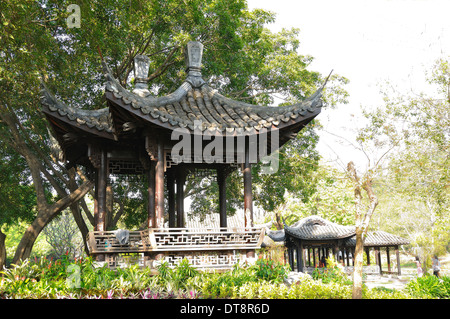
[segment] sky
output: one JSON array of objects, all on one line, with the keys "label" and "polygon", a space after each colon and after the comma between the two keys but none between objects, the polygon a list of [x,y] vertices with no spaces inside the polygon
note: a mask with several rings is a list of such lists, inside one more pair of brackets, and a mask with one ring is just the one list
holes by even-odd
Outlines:
[{"label": "sky", "polygon": [[355,130],[362,125],[361,106],[371,109],[383,104],[380,88],[388,82],[402,92],[409,93],[418,93],[425,90],[425,74],[438,58],[450,56],[450,24],[448,17],[450,10],[450,0],[247,0],[250,9],[259,8],[276,13],[276,22],[266,26],[275,32],[285,28],[299,28],[300,54],[313,56],[314,60],[308,69],[319,72],[325,76],[331,71],[349,79],[350,83],[344,87],[350,95],[348,105],[338,105],[335,109],[325,108],[318,117],[325,130],[320,133],[319,152],[330,164],[347,163],[351,160],[361,167],[368,164],[365,155],[346,142],[354,140]]}]

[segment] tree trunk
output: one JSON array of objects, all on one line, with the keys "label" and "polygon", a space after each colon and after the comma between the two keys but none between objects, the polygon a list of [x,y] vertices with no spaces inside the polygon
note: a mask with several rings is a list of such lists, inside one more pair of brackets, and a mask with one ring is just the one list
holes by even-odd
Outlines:
[{"label": "tree trunk", "polygon": [[76,202],[70,206],[71,211],[75,221],[81,233],[83,241],[84,250],[86,254],[90,254],[89,253],[87,242],[87,236],[89,231],[87,226],[82,216],[79,204]]},{"label": "tree trunk", "polygon": [[[9,143],[17,152],[23,156],[29,167],[36,194],[38,214],[33,222],[26,230],[18,246],[14,257],[13,262],[16,263],[29,257],[34,243],[36,239],[42,230],[59,212],[72,205],[82,198],[93,186],[93,182],[89,181],[85,181],[80,187],[76,186],[74,171],[69,172],[69,180],[65,179],[59,171],[54,169],[53,164],[45,158],[45,156],[37,145],[31,139],[28,132],[24,130],[17,115],[11,110],[0,104],[0,119],[8,126],[10,133],[10,138]],[[45,195],[44,176],[53,187],[61,198],[55,203],[49,204]],[[61,186],[61,182],[67,186],[71,193],[67,196],[67,191]],[[75,206],[72,206],[72,213],[75,209],[74,217],[77,217]],[[76,220],[79,227],[80,225],[80,220]],[[44,168],[43,162],[48,165]],[[82,232],[84,228],[79,228]],[[48,171],[49,168],[53,174]],[[56,179],[60,179],[59,183]]]},{"label": "tree trunk", "polygon": [[6,235],[0,231],[0,271],[3,270],[3,269],[6,264],[6,247],[5,245]]},{"label": "tree trunk", "polygon": [[93,186],[93,182],[89,181],[81,185],[78,189],[67,196],[50,205],[45,209],[39,210],[37,217],[27,229],[24,234],[17,248],[13,261],[13,263],[17,263],[21,260],[23,261],[29,257],[35,241],[42,230],[56,215],[69,206],[75,203],[87,193]]},{"label": "tree trunk", "polygon": [[[82,216],[81,211],[80,204],[77,200],[77,202],[75,202],[70,205],[70,209],[73,217],[81,233],[83,242],[84,249],[87,255],[89,252],[87,242],[87,236],[89,231],[87,226]],[[76,170],[72,169],[68,171],[69,175],[69,183],[68,181],[70,191],[73,192],[77,190],[78,186],[75,180],[75,171]]]},{"label": "tree trunk", "polygon": [[[347,168],[354,186],[355,204],[355,215],[356,237],[356,243],[354,255],[353,285],[352,294],[353,299],[362,299],[362,281],[363,263],[364,237],[367,232],[371,218],[377,206],[378,202],[377,196],[375,194],[372,187],[372,180],[368,172],[364,177],[362,183],[358,176],[353,162],[349,162]],[[362,199],[361,188],[365,190],[368,196],[369,202],[368,207],[364,207]]]},{"label": "tree trunk", "polygon": [[356,245],[353,258],[354,257],[355,261],[354,265],[353,278],[352,299],[362,299],[362,282],[363,260],[363,249],[364,251],[363,243],[364,245],[363,238],[363,233],[362,229],[357,228],[356,233]]}]

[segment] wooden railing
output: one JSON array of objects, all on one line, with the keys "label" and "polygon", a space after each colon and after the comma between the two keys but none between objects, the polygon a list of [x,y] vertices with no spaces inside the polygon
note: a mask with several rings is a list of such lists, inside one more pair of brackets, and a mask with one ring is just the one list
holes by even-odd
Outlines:
[{"label": "wooden railing", "polygon": [[264,228],[256,227],[248,227],[244,228],[217,228],[209,229],[207,228],[197,229],[175,228],[149,229],[141,231],[130,231],[128,242],[121,245],[116,237],[116,231],[94,231],[89,233],[88,238],[89,249],[92,254],[109,253],[132,253],[176,251],[208,251],[221,250],[254,249],[259,249],[264,237]]}]

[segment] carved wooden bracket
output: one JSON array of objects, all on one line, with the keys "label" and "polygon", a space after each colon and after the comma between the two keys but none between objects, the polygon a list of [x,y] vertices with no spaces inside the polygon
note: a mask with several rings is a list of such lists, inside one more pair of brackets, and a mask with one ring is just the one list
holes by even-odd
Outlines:
[{"label": "carved wooden bracket", "polygon": [[157,141],[155,137],[154,136],[146,135],[145,138],[145,149],[147,152],[149,156],[151,161],[157,161],[158,158],[157,153]]},{"label": "carved wooden bracket", "polygon": [[101,151],[99,147],[97,145],[89,144],[88,147],[88,156],[90,161],[94,168],[99,169],[100,167],[101,155]]}]

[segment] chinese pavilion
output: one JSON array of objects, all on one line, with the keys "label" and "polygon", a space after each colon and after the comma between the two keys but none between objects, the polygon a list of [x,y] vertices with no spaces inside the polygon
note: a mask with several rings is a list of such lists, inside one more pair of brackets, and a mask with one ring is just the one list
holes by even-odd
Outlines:
[{"label": "chinese pavilion", "polygon": [[[201,71],[203,46],[200,42],[189,42],[185,50],[187,76],[177,90],[165,96],[153,96],[149,90],[147,81],[149,65],[148,57],[138,55],[135,59],[135,87],[131,91],[122,86],[112,73],[106,63],[102,61],[104,74],[106,107],[98,110],[86,110],[69,106],[58,100],[43,84],[41,102],[43,111],[59,144],[68,167],[79,165],[85,167],[95,180],[94,231],[90,233],[88,241],[90,253],[114,266],[120,263],[119,254],[138,253],[144,254],[144,264],[163,258],[173,262],[189,256],[191,264],[215,267],[234,264],[239,259],[254,257],[254,250],[260,247],[264,233],[264,229],[253,226],[252,182],[251,165],[267,158],[280,147],[291,139],[320,113],[322,105],[321,96],[324,85],[310,97],[300,103],[281,107],[251,105],[225,97],[212,88],[203,80]],[[106,230],[106,190],[111,174],[142,174],[148,177],[148,228],[142,231],[127,231],[124,242],[117,237],[117,231]],[[220,227],[216,229],[186,229],[184,217],[184,186],[188,174],[197,174],[202,170],[216,171],[219,188],[220,210]],[[231,171],[238,168],[243,171],[245,224],[239,229],[227,227],[226,208],[226,178]],[[168,193],[168,207],[166,213],[164,205],[164,193],[166,186]],[[163,226],[168,220],[168,228]]]},{"label": "chinese pavilion", "polygon": [[[284,230],[269,232],[268,236],[275,241],[284,241],[287,251],[289,262],[292,269],[303,272],[308,271],[320,265],[322,260],[330,256],[334,256],[335,260],[340,262],[347,267],[351,267],[350,262],[350,256],[353,256],[356,244],[355,226],[343,226],[329,221],[315,215],[304,218],[290,226],[284,224]],[[395,250],[397,262],[397,274],[401,275],[401,270],[399,256],[399,246],[410,244],[407,240],[395,235],[382,231],[377,231],[373,232],[368,232],[364,241],[364,249],[366,253],[368,267],[371,265],[370,254],[372,248],[375,252],[376,262],[377,268],[375,272],[382,273],[381,253],[381,249],[385,248],[387,257],[388,273],[393,273],[391,265],[390,252],[390,247]],[[352,257],[352,265],[354,261]]]}]

